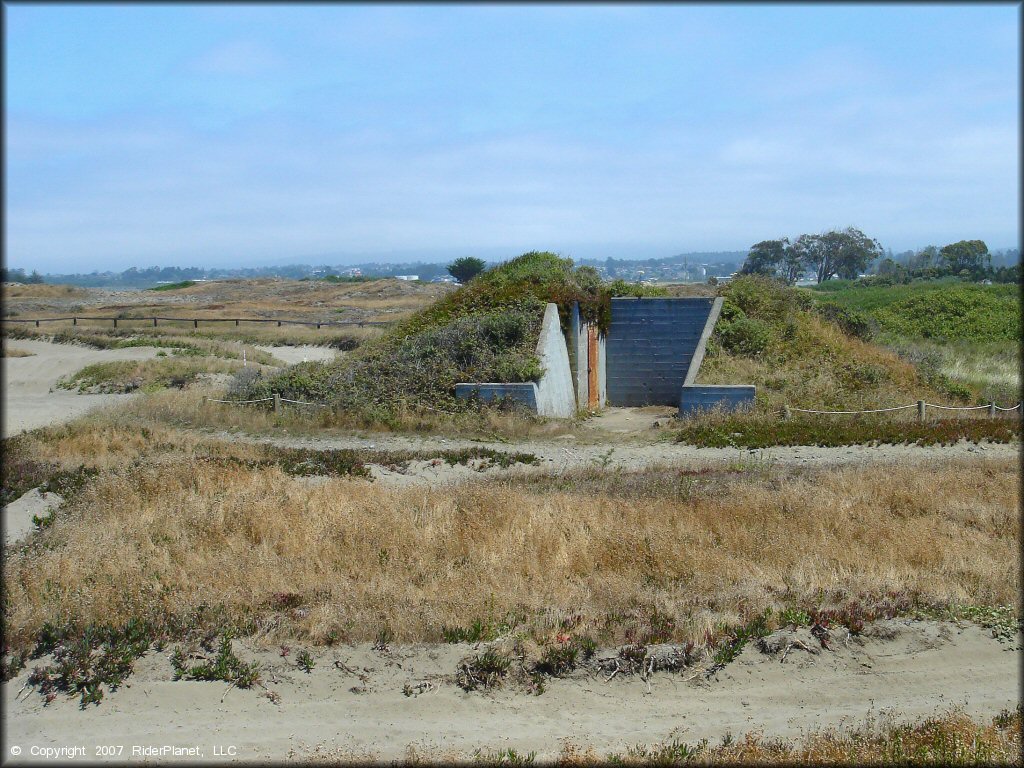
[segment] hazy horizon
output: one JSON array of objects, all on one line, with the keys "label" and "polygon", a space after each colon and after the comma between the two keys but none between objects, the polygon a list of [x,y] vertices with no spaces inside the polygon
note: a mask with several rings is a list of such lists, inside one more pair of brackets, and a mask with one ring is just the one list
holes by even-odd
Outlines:
[{"label": "hazy horizon", "polygon": [[42,5],[5,5],[5,265],[64,274],[160,265],[225,268],[313,263],[445,261],[469,254],[492,260],[544,249],[575,258],[662,258],[686,251],[744,251],[759,240],[854,225],[895,252],[980,238],[993,250],[1019,248],[1019,5],[650,6],[384,5]]}]

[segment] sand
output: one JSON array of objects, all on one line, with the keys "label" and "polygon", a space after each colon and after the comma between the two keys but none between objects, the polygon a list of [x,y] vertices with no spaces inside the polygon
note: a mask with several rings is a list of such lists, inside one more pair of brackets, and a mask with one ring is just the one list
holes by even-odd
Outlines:
[{"label": "sand", "polygon": [[5,547],[18,542],[34,530],[33,516],[44,517],[64,500],[58,493],[42,493],[35,487],[9,504],[1,508],[3,527],[3,542]]},{"label": "sand", "polygon": [[[82,394],[56,388],[57,379],[94,363],[119,360],[144,360],[154,358],[159,350],[152,347],[137,347],[103,350],[72,344],[58,344],[39,340],[18,339],[17,348],[34,353],[27,357],[4,358],[3,407],[4,417],[3,436],[7,437],[41,427],[70,421],[99,406],[121,402],[137,394]],[[289,365],[304,360],[332,360],[338,352],[332,348],[312,346],[270,346],[262,348]]]},{"label": "sand", "polygon": [[[538,697],[508,685],[494,692],[464,692],[451,680],[460,659],[477,652],[470,644],[393,647],[381,652],[366,644],[313,650],[316,666],[309,675],[294,667],[295,648],[286,660],[273,650],[253,652],[240,643],[238,655],[263,662],[266,688],[281,697],[276,705],[259,689],[230,689],[222,682],[172,681],[168,650],[139,659],[129,685],[106,695],[100,704],[80,711],[77,700],[62,696],[46,707],[37,691],[23,690],[28,671],[4,686],[7,744],[22,746],[21,762],[32,762],[29,747],[84,746],[86,757],[95,761],[97,744],[124,747],[118,761],[143,759],[131,754],[133,745],[198,746],[196,760],[219,761],[213,750],[234,748],[233,760],[248,762],[322,756],[392,760],[406,756],[410,744],[421,756],[469,759],[473,749],[535,751],[539,760],[555,758],[566,743],[593,748],[600,755],[673,739],[691,742],[759,731],[768,737],[795,738],[811,730],[859,723],[893,709],[902,721],[945,712],[955,705],[979,720],[1017,706],[1019,653],[973,624],[888,620],[867,627],[864,636],[813,654],[793,648],[782,662],[782,654],[766,655],[749,643],[738,658],[708,679],[705,662],[677,673],[657,672],[648,681],[621,675],[609,681],[598,670],[578,670],[566,679],[549,679],[544,693]],[[821,648],[806,629],[777,633],[795,635],[812,648]],[[408,697],[402,688],[428,682],[430,690]]]},{"label": "sand", "polygon": [[475,460],[466,465],[435,464],[427,460],[411,461],[403,471],[370,464],[371,475],[382,484],[397,486],[419,485],[436,487],[466,481],[521,474],[562,472],[584,468],[630,471],[669,465],[677,469],[698,469],[708,467],[759,468],[768,469],[774,466],[817,467],[954,460],[963,461],[1019,458],[1020,444],[971,443],[964,441],[948,446],[893,445],[825,447],[815,446],[776,447],[765,449],[719,448],[698,447],[665,440],[649,442],[584,443],[562,438],[543,440],[533,439],[516,442],[492,442],[442,437],[386,434],[319,437],[257,437],[219,431],[215,438],[234,441],[248,440],[286,447],[311,449],[410,450],[428,452],[454,451],[470,448],[486,448],[504,452],[526,452],[538,457],[537,464],[514,464],[510,468],[488,467]]},{"label": "sand", "polygon": [[290,365],[308,361],[331,361],[339,354],[338,350],[328,347],[309,345],[281,345],[277,346],[267,345],[255,345],[257,349],[267,352],[285,364]]},{"label": "sand", "polygon": [[122,401],[135,394],[80,394],[71,391],[56,389],[57,380],[62,376],[72,374],[92,363],[120,360],[142,360],[154,358],[158,350],[151,347],[134,347],[118,349],[100,350],[83,346],[24,339],[19,339],[16,346],[34,354],[28,357],[5,358],[3,390],[3,437],[44,426],[71,421],[96,407]]}]

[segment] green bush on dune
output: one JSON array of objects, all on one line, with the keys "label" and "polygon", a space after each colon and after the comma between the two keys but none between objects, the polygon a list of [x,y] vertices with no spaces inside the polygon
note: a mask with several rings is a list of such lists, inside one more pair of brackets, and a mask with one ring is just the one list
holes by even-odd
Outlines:
[{"label": "green bush on dune", "polygon": [[771,278],[741,275],[718,289],[725,302],[697,382],[712,384],[750,383],[758,386],[757,403],[762,411],[786,405],[805,408],[850,409],[896,406],[924,397],[961,403],[972,394],[939,377],[925,377],[913,366],[882,347],[867,342],[875,335],[876,321],[865,313],[837,302],[816,302],[809,292],[789,287]]}]

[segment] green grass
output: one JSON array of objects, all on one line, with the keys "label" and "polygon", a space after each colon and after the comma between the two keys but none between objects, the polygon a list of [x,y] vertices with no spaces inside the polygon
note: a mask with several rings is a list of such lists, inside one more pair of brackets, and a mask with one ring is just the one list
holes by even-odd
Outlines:
[{"label": "green grass", "polygon": [[[316,278],[317,281],[335,284],[361,283],[377,280],[382,278],[359,276],[347,276],[329,275],[321,278]],[[307,281],[311,278],[302,278],[303,281]]]},{"label": "green grass", "polygon": [[196,285],[196,281],[188,280],[178,282],[160,285],[159,285],[146,289],[150,291],[168,291],[186,288]]},{"label": "green grass", "polygon": [[786,420],[768,415],[754,417],[741,415],[695,419],[676,433],[676,442],[711,447],[764,448],[774,446],[814,445],[828,447],[868,444],[950,445],[962,440],[977,442],[984,440],[997,443],[1013,443],[1021,440],[1021,422],[1019,417],[1001,418],[957,418],[920,422],[898,420],[884,414],[877,416],[855,416],[837,415],[801,416]]},{"label": "green grass", "polygon": [[540,461],[536,455],[522,452],[509,453],[481,447],[444,451],[390,451],[355,449],[335,449],[319,450],[265,445],[260,448],[263,458],[249,460],[211,455],[196,456],[198,460],[256,468],[275,466],[291,476],[349,476],[370,478],[369,465],[383,466],[398,471],[406,471],[412,461],[433,461],[442,462],[450,466],[465,465],[476,460],[478,468],[484,469],[495,466],[507,468],[515,464],[537,465]]},{"label": "green grass", "polygon": [[950,278],[938,280],[919,280],[905,285],[866,286],[854,281],[831,281],[802,292],[816,302],[819,311],[836,314],[851,313],[868,320],[875,340],[915,366],[928,385],[949,396],[976,403],[995,402],[1008,405],[1019,400],[1021,323],[1019,286],[1015,284],[977,285]]},{"label": "green grass", "polygon": [[166,358],[144,361],[110,361],[88,365],[75,373],[60,378],[56,385],[61,388],[82,391],[97,391],[103,393],[125,393],[137,390],[154,391],[164,388],[181,388],[197,380],[200,375],[210,373],[231,373],[242,367],[240,362],[204,356],[199,357],[187,355],[183,357]]},{"label": "green grass", "polygon": [[952,279],[918,281],[904,285],[882,286],[863,286],[851,281],[829,281],[806,291],[816,302],[827,302],[869,314],[877,321],[882,332],[894,337],[952,340],[991,341],[1020,339],[1019,285],[1011,284],[977,285]]}]

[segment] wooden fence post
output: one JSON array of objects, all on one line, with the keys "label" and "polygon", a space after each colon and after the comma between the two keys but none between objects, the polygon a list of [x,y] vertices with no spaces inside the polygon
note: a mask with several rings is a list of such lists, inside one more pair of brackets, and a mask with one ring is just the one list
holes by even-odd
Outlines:
[{"label": "wooden fence post", "polygon": [[274,393],[273,398],[273,404],[275,413],[281,411],[281,397],[279,393]]},{"label": "wooden fence post", "polygon": [[925,400],[917,400],[917,409],[918,421],[922,422],[925,421],[926,405]]}]

